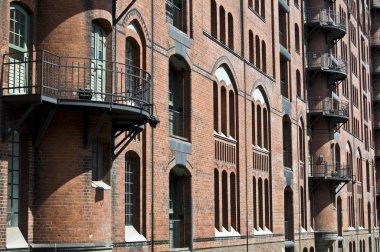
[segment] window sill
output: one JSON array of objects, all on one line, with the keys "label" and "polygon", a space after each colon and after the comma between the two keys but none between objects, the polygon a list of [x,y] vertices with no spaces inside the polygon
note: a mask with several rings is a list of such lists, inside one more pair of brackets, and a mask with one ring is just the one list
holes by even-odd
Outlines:
[{"label": "window sill", "polygon": [[266,228],[264,228],[264,230],[260,228],[258,230],[254,229],[254,232],[253,230],[254,235],[272,235],[273,233],[269,230]]},{"label": "window sill", "polygon": [[143,242],[147,241],[145,237],[138,232],[133,226],[125,226],[125,242]]},{"label": "window sill", "polygon": [[102,181],[92,181],[91,185],[93,188],[105,190],[110,190],[111,188],[111,186],[110,186],[104,182]]},{"label": "window sill", "polygon": [[232,237],[241,236],[239,232],[238,232],[233,228],[231,226],[231,231],[226,230],[223,226],[222,228],[222,231],[220,231],[215,228],[215,236],[216,238],[223,237]]},{"label": "window sill", "polygon": [[17,227],[7,227],[6,232],[6,248],[9,249],[22,249],[29,248],[28,244],[24,238],[19,228]]}]

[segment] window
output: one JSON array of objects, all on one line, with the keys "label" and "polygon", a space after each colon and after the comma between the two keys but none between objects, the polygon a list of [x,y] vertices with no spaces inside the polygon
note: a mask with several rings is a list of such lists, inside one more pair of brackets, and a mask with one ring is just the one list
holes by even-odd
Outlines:
[{"label": "window", "polygon": [[224,44],[226,44],[226,27],[225,14],[225,10],[223,6],[221,6],[219,7],[219,11],[220,19],[219,17],[220,31],[220,41]]},{"label": "window", "polygon": [[266,44],[263,40],[262,43],[262,69],[266,74],[267,70],[266,54]]},{"label": "window", "polygon": [[[231,136],[232,138],[236,138],[237,121],[236,120],[237,115],[236,110],[236,94],[235,85],[232,81],[231,75],[229,69],[221,65],[216,71],[215,76],[219,83],[214,82],[214,128],[217,133],[221,133],[226,136]],[[218,127],[216,126],[218,121]]]},{"label": "window", "polygon": [[287,42],[288,38],[287,29],[287,13],[282,11],[281,7],[279,5],[279,37],[280,43],[284,48],[288,48],[288,44]]},{"label": "window", "polygon": [[211,35],[215,38],[217,38],[217,6],[215,0],[211,0]]},{"label": "window", "polygon": [[253,34],[252,30],[249,30],[249,62],[253,64],[254,64],[254,49]]},{"label": "window", "polygon": [[291,122],[289,117],[287,116],[286,115],[283,119],[283,161],[284,167],[286,167],[290,169],[292,169],[292,146],[291,127]]},{"label": "window", "polygon": [[28,65],[26,62],[28,59],[29,28],[29,17],[27,13],[19,6],[11,3],[10,12],[10,20],[9,43],[9,51],[11,54],[9,57],[9,71],[8,75],[9,79],[9,94],[24,94],[27,92],[28,80]]},{"label": "window", "polygon": [[92,180],[95,181],[99,181],[103,180],[104,175],[104,171],[103,152],[103,144],[98,141],[100,140],[94,140],[92,146]]},{"label": "window", "polygon": [[170,57],[169,64],[169,125],[170,135],[178,137],[186,141],[190,141],[191,124],[190,115],[191,108],[190,105],[190,99],[191,95],[190,92],[191,88],[190,73],[190,69],[188,65],[184,59],[177,55],[175,55]]},{"label": "window", "polygon": [[126,41],[126,83],[125,92],[127,97],[136,97],[138,91],[139,85],[139,78],[134,77],[136,76],[140,76],[139,70],[140,66],[140,49],[138,44],[134,39],[130,38],[129,37]]},{"label": "window", "polygon": [[19,224],[19,219],[20,191],[20,143],[19,134],[15,131],[11,136],[8,142],[8,153],[9,157],[8,162],[8,182],[7,205],[7,226],[12,227],[17,227]]},{"label": "window", "polygon": [[[253,179],[252,183],[253,189],[253,208],[254,228],[256,231],[261,230],[272,230],[272,214],[271,193],[270,178],[271,174],[270,149],[270,116],[268,111],[267,102],[264,93],[258,88],[256,88],[252,95],[253,100],[251,105],[252,113],[252,157]],[[259,231],[257,235],[261,234]]]},{"label": "window", "polygon": [[280,66],[280,74],[281,88],[281,92],[282,96],[286,97],[286,98],[290,99],[290,87],[288,77],[288,71],[289,65],[288,67],[289,62],[286,60],[282,58],[281,57]]},{"label": "window", "polygon": [[91,46],[91,89],[94,93],[93,100],[104,100],[105,96],[105,85],[106,75],[105,77],[106,71],[106,39],[104,30],[96,23],[92,23]]},{"label": "window", "polygon": [[255,47],[256,55],[256,62],[255,62],[257,67],[260,68],[261,68],[260,55],[260,40],[258,36],[256,35],[255,39],[255,43],[256,47],[255,45],[256,49]]},{"label": "window", "polygon": [[298,24],[295,24],[295,51],[298,53],[300,53],[300,42],[299,29]]},{"label": "window", "polygon": [[261,0],[261,13],[260,13],[263,19],[264,18],[265,20],[265,1],[267,0]]},{"label": "window", "polygon": [[296,73],[296,80],[297,92],[297,96],[301,98],[303,98],[303,97],[302,93],[303,94],[302,90],[301,77],[300,72],[297,68]]},{"label": "window", "polygon": [[228,47],[233,50],[234,48],[234,30],[233,17],[231,13],[228,13]]},{"label": "window", "polygon": [[166,0],[166,12],[167,22],[185,33],[187,33],[187,1],[185,0]]},{"label": "window", "polygon": [[125,156],[125,226],[133,226],[140,233],[140,159],[138,155],[129,151]]}]

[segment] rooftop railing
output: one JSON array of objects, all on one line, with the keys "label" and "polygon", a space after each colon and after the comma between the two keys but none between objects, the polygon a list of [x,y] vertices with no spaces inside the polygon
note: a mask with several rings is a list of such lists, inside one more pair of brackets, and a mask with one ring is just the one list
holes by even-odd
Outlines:
[{"label": "rooftop railing", "polygon": [[116,62],[112,62],[104,60],[74,57],[63,57],[45,50],[41,50],[28,53],[19,53],[7,54],[3,56],[2,81],[2,96],[27,95],[40,95],[59,100],[83,100],[138,107],[146,110],[150,110],[151,99],[150,95],[151,87],[151,75],[144,70],[137,67]]}]

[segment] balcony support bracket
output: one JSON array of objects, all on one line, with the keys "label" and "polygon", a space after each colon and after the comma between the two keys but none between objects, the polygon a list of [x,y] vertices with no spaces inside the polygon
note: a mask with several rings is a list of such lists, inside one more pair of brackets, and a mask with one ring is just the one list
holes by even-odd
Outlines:
[{"label": "balcony support bracket", "polygon": [[338,183],[335,185],[335,189],[334,192],[335,190],[335,195],[337,195],[340,191],[348,182],[349,181],[342,181],[344,182]]},{"label": "balcony support bracket", "polygon": [[3,136],[5,136],[5,138],[3,138],[3,141],[7,141],[13,134],[14,132],[18,130],[18,129],[24,122],[35,109],[38,105],[38,103],[34,103],[29,106],[29,107],[22,115],[12,128],[5,134],[6,129],[3,126]]},{"label": "balcony support bracket", "polygon": [[[114,161],[121,153],[130,143],[135,137],[138,134],[143,131],[144,127],[143,124],[138,124],[140,125],[135,125],[132,130],[128,131],[127,135],[117,144],[115,146],[115,139],[123,133],[123,131],[121,132],[116,132],[113,136],[113,149],[112,160]],[[121,147],[116,153],[116,151],[121,145]]]},{"label": "balcony support bracket", "polygon": [[56,112],[56,109],[54,108],[49,111],[49,113],[46,118],[42,127],[39,131],[37,136],[33,144],[34,149],[35,148],[38,148],[41,143],[44,136],[54,116]]}]

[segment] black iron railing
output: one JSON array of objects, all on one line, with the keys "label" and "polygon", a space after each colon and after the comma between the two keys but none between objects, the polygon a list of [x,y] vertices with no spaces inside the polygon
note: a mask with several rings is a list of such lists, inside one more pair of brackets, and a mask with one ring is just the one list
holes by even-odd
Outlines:
[{"label": "black iron railing", "polygon": [[307,68],[312,69],[328,70],[338,72],[345,74],[347,74],[347,64],[345,60],[344,60],[340,57],[336,57],[334,54],[322,52],[309,52],[305,54],[306,59],[306,64]]},{"label": "black iron railing", "polygon": [[315,178],[325,177],[340,180],[352,180],[352,166],[349,164],[345,164],[337,163],[331,164],[324,163],[320,164],[311,164],[310,167],[310,177],[317,177]]},{"label": "black iron railing", "polygon": [[349,102],[345,101],[339,101],[329,97],[324,98],[318,97],[312,97],[308,99],[308,112],[311,113],[323,113],[323,114],[331,116],[346,117],[348,118],[349,114]]},{"label": "black iron railing", "polygon": [[151,99],[150,95],[151,87],[151,77],[149,73],[139,68],[121,63],[95,59],[72,57],[63,57],[45,50],[41,50],[30,53],[21,53],[7,54],[3,56],[2,80],[2,95],[6,96],[28,94],[35,94],[42,95],[57,99],[86,100],[139,107],[148,110],[150,109]]},{"label": "black iron railing", "polygon": [[345,32],[346,30],[346,18],[342,15],[332,10],[324,9],[320,9],[310,8],[305,11],[305,22],[308,23],[318,23],[322,26],[325,27],[336,28],[341,30]]}]

